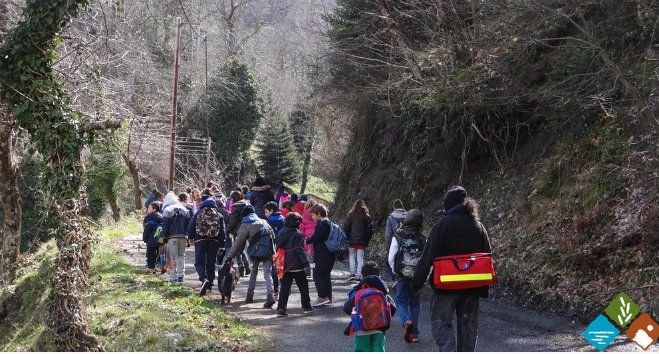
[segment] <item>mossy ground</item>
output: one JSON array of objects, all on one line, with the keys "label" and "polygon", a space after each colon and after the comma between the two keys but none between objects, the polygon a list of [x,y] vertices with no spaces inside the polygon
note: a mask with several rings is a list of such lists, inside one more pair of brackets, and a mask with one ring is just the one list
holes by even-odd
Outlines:
[{"label": "mossy ground", "polygon": [[[141,226],[138,220],[128,219],[119,225],[105,228],[97,233],[99,241],[95,244],[90,275],[90,292],[86,312],[89,326],[107,351],[214,351],[259,350],[263,348],[263,338],[246,325],[230,317],[218,305],[199,297],[189,289],[146,274],[120,257],[112,244],[119,237],[140,232]],[[54,242],[50,241],[40,247],[38,252],[24,259],[19,276],[14,286],[1,295],[0,328],[0,349],[4,351],[43,350],[53,349],[43,317],[47,311],[50,277],[55,250]],[[180,334],[180,339],[176,340],[165,337],[169,333]]]}]

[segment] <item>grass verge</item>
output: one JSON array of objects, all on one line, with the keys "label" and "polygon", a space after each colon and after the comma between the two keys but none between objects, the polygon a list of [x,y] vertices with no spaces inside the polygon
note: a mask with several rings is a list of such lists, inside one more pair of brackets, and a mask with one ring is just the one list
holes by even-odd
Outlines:
[{"label": "grass verge", "polygon": [[[107,351],[256,351],[264,349],[264,339],[249,327],[230,317],[219,305],[199,297],[188,288],[146,274],[117,255],[112,243],[119,237],[140,231],[140,223],[136,220],[126,220],[119,225],[104,228],[98,232],[98,242],[94,248],[90,276],[90,292],[86,314],[91,329]],[[0,351],[20,351],[53,350],[50,334],[44,323],[43,314],[47,313],[50,278],[53,268],[53,259],[56,251],[54,242],[50,241],[41,246],[38,252],[24,259],[16,284],[0,295]]]}]

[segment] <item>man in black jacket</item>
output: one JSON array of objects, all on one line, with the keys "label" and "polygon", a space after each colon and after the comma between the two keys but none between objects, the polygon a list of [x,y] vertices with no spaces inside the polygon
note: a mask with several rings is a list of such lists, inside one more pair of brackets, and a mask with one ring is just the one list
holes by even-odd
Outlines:
[{"label": "man in black jacket", "polygon": [[[467,197],[467,193],[463,187],[451,187],[444,198],[443,204],[446,214],[434,225],[416,270],[412,284],[412,289],[416,292],[420,291],[430,272],[434,259],[441,256],[456,255],[485,252],[490,253],[491,249],[487,231],[478,219],[477,203],[472,199]],[[433,287],[431,278],[430,284],[434,291],[434,295],[431,301],[431,317],[433,336],[439,347],[439,351],[474,351],[477,337],[479,297],[487,297],[488,287],[460,290],[440,290]],[[452,323],[453,313],[457,313],[457,343]]]},{"label": "man in black jacket", "polygon": [[[228,219],[228,225],[226,231],[226,235],[232,235],[234,241],[236,237],[241,224],[242,219],[241,215],[243,210],[249,203],[244,199],[244,195],[239,191],[233,191],[230,196],[233,202],[233,207]],[[249,260],[244,252],[239,255],[236,258],[239,270],[240,278],[250,274]]]}]

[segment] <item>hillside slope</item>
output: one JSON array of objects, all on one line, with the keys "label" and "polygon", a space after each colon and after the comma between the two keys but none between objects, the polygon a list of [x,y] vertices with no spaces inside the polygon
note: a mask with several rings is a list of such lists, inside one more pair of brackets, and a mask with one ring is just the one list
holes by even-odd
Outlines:
[{"label": "hillside slope", "polygon": [[[344,0],[329,19],[335,54],[331,57],[332,81],[326,85],[345,99],[355,112],[353,135],[342,168],[336,200],[338,216],[344,215],[356,198],[365,198],[376,221],[382,226],[394,198],[401,198],[407,206],[425,209],[429,223],[435,221],[446,189],[460,183],[482,204],[481,215],[490,232],[499,274],[498,293],[507,293],[528,304],[590,319],[619,291],[626,291],[643,309],[658,315],[659,263],[659,145],[657,135],[657,107],[659,27],[655,25],[657,5],[647,1],[579,3],[556,0],[545,6],[505,5],[496,1],[478,8],[433,9],[432,4],[423,2],[414,7],[396,3],[387,8]],[[387,14],[375,20],[369,13]]]}]

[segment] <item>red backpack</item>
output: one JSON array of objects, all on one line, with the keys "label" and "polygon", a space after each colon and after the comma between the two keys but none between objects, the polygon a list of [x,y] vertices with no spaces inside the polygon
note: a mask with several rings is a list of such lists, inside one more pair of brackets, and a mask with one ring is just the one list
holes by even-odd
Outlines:
[{"label": "red backpack", "polygon": [[434,278],[433,279],[435,288],[445,290],[459,290],[482,287],[492,284],[496,281],[496,275],[493,264],[491,253],[473,253],[471,254],[445,256],[436,258],[433,263]]},{"label": "red backpack", "polygon": [[383,292],[375,288],[370,287],[365,283],[361,290],[357,291],[355,295],[355,306],[351,318],[352,327],[353,331],[366,331],[379,330],[383,331],[389,329],[391,321],[391,306]]}]

